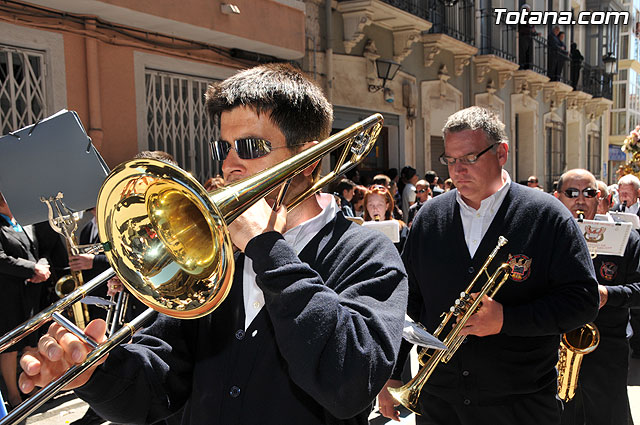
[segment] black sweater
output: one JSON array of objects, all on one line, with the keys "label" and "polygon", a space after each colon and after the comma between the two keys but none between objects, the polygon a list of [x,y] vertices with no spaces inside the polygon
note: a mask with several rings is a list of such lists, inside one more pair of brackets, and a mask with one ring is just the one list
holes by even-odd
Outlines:
[{"label": "black sweater", "polygon": [[[472,259],[466,244],[455,190],[426,202],[415,218],[403,254],[410,284],[409,315],[433,332],[441,321],[440,314],[446,311],[466,288],[496,245],[500,234],[509,240],[499,252],[487,270],[491,273],[512,254],[524,267],[518,268],[516,280],[509,278],[495,298],[503,306],[503,326],[500,334],[484,337],[469,336],[448,364],[439,364],[422,393],[432,392],[452,401],[470,400],[474,404],[502,402],[511,395],[532,393],[549,387],[554,380],[560,334],[592,320],[596,317],[599,297],[593,266],[584,238],[571,214],[558,200],[542,192],[513,183]],[[407,350],[407,344],[403,342],[403,349],[394,376],[398,378]],[[487,279],[482,277],[471,292],[477,292]],[[442,339],[451,331],[449,326],[440,334]]]},{"label": "black sweater", "polygon": [[242,290],[242,255],[237,259],[235,280],[228,298],[212,314],[194,321],[173,319],[162,315],[131,344],[118,347],[84,387],[76,391],[101,415],[113,421],[131,424],[152,423],[176,411],[186,403],[182,424],[366,424],[370,404],[391,374],[400,343],[407,296],[407,280],[399,255],[391,242],[384,235],[350,222],[339,214],[308,243],[299,257],[279,233],[271,232],[256,237],[246,246],[246,255],[252,259],[258,285],[264,292],[265,306],[245,332]]},{"label": "black sweater", "polygon": [[622,338],[626,338],[626,330],[629,319],[629,307],[640,307],[640,237],[637,232],[632,230],[623,256],[612,256],[598,255],[593,261],[599,284],[607,286],[608,296],[607,303],[601,308],[595,321],[596,325],[600,331],[601,335]]}]

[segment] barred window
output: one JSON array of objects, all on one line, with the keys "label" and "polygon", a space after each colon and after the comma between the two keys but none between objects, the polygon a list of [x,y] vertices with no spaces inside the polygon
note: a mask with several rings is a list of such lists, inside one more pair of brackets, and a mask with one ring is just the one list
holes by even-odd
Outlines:
[{"label": "barred window", "polygon": [[550,188],[553,187],[553,182],[558,180],[564,171],[566,163],[566,156],[565,133],[564,123],[560,121],[551,120],[546,123],[546,177],[546,187]]},{"label": "barred window", "polygon": [[32,124],[47,116],[46,105],[45,64],[45,56],[43,52],[8,46],[0,45],[0,134],[6,134]]},{"label": "barred window", "polygon": [[180,167],[188,171],[202,183],[211,177],[221,173],[220,164],[212,159],[208,141],[219,137],[219,119],[211,120],[207,115],[204,104],[204,96],[207,86],[213,81],[199,77],[150,69],[145,69],[146,106],[146,138],[149,150],[161,150],[173,155]]},{"label": "barred window", "polygon": [[601,170],[601,149],[602,151],[600,132],[599,130],[589,130],[587,133],[587,147],[588,165],[588,169],[597,177],[595,178],[600,178]]}]

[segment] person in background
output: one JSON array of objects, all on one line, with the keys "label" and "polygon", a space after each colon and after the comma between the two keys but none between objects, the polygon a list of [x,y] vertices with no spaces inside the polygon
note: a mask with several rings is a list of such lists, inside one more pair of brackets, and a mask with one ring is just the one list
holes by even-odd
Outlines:
[{"label": "person in background", "polygon": [[410,208],[409,210],[408,223],[409,228],[415,216],[424,203],[426,203],[431,197],[431,192],[429,184],[426,180],[419,180],[416,184],[416,202]]},{"label": "person in background", "polygon": [[356,217],[364,217],[364,198],[368,190],[366,187],[360,185],[356,185],[354,189],[354,195],[352,199],[352,203],[354,211]]},{"label": "person in background", "polygon": [[579,80],[582,68],[584,57],[579,50],[576,43],[572,41],[570,49],[570,83],[573,89],[577,90]]},{"label": "person in background", "polygon": [[340,199],[340,207],[345,217],[354,217],[355,215],[352,203],[351,202],[353,198],[355,189],[355,183],[348,179],[342,179],[339,183],[337,188],[337,192]]},{"label": "person in background", "polygon": [[399,234],[399,242],[394,243],[399,253],[401,252],[408,233],[408,226],[401,220],[397,220],[393,218],[393,198],[388,189],[380,185],[372,185],[364,198],[364,206],[365,212],[364,217],[365,221],[378,221],[393,220],[398,222]]},{"label": "person in background", "polygon": [[[600,333],[600,341],[597,349],[583,357],[575,399],[565,404],[562,419],[562,425],[582,425],[627,424],[629,420],[629,401],[627,391],[627,383],[629,348],[626,331],[631,307],[640,307],[640,237],[637,232],[631,232],[623,256],[598,255],[592,260],[599,283],[598,287],[600,296],[599,313],[594,322]],[[558,189],[554,194],[572,214],[574,218],[578,218],[578,211],[583,212],[585,220],[593,220],[597,211],[602,194],[599,189],[595,177],[588,170],[574,169],[566,172],[559,178]]]},{"label": "person in background", "polygon": [[402,191],[401,197],[402,201],[402,215],[403,219],[408,217],[409,211],[409,207],[415,203],[416,197],[416,190],[415,185],[419,178],[415,169],[415,168],[407,166],[403,168],[403,174],[405,178],[405,185]]},{"label": "person in background", "polygon": [[[519,55],[519,61],[520,69],[526,70],[531,68],[533,63],[533,37],[538,34],[535,29],[534,25],[528,24],[528,15],[527,18],[522,20],[518,24]],[[531,8],[528,4],[524,4],[521,8],[522,11],[530,12]]]},{"label": "person in background", "polygon": [[[2,193],[0,193],[0,282],[2,286],[2,293],[4,301],[0,313],[0,335],[4,335],[30,318],[39,311],[42,285],[50,276],[50,268],[48,263],[40,257],[38,241],[34,236],[33,226],[21,226],[14,217]],[[6,400],[9,404],[10,410],[22,402],[17,380],[18,353],[28,345],[34,346],[37,342],[36,333],[32,333],[19,342],[5,349],[0,355],[0,372],[7,388]]]},{"label": "person in background", "polygon": [[618,202],[612,209],[612,211],[620,212],[624,212],[632,214],[638,214],[640,209],[640,203],[639,199],[640,193],[640,179],[632,174],[628,174],[621,177],[618,182]]},{"label": "person in background", "polygon": [[[389,186],[392,190],[392,194],[394,198],[394,202],[396,207],[401,204],[401,195],[398,189],[398,184],[400,177],[397,168],[390,168],[385,174],[389,177],[391,181]],[[372,184],[378,184],[374,181],[372,181]]]},{"label": "person in background", "polygon": [[597,187],[600,192],[598,199],[598,203],[597,214],[608,215],[609,211],[611,207],[612,196],[609,192],[609,189],[605,182],[599,180],[595,183],[597,183]]},{"label": "person in background", "polygon": [[451,178],[447,178],[444,182],[444,191],[447,192],[453,189],[455,189],[455,186]]},{"label": "person in background", "polygon": [[527,186],[533,188],[544,191],[543,190],[543,189],[539,184],[538,178],[534,175],[528,177],[526,184]]},{"label": "person in background", "polygon": [[439,178],[436,172],[432,170],[425,172],[425,176],[424,180],[425,180],[429,183],[433,198],[434,197],[435,197],[445,192],[444,191],[444,190],[440,188],[438,184]]},{"label": "person in background", "polygon": [[205,182],[204,187],[208,192],[210,192],[220,188],[224,186],[225,185],[224,180],[221,176],[217,175],[215,177],[211,177]]}]

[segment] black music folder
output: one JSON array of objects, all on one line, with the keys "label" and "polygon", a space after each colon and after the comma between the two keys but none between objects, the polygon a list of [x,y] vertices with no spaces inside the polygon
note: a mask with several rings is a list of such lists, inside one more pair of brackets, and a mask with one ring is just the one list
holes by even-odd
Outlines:
[{"label": "black music folder", "polygon": [[64,204],[73,211],[81,211],[95,206],[99,190],[109,171],[105,162],[91,142],[76,112],[65,110],[61,111],[34,124],[0,137],[0,189],[17,221],[24,225],[45,221],[49,218],[46,205],[41,202],[40,197],[53,197],[62,191]]}]

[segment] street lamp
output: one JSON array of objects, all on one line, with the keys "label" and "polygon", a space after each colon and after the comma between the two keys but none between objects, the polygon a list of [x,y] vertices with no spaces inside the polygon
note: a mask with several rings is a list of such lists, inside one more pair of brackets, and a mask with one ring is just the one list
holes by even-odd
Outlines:
[{"label": "street lamp", "polygon": [[604,63],[605,69],[605,73],[609,75],[612,75],[616,73],[616,69],[617,59],[612,52],[607,52],[607,54],[602,59]]},{"label": "street lamp", "polygon": [[373,93],[378,91],[385,87],[387,81],[392,80],[395,76],[401,65],[398,63],[390,60],[380,59],[376,59],[376,66],[378,77],[383,80],[382,85],[378,85],[380,86],[369,84],[369,91]]}]

